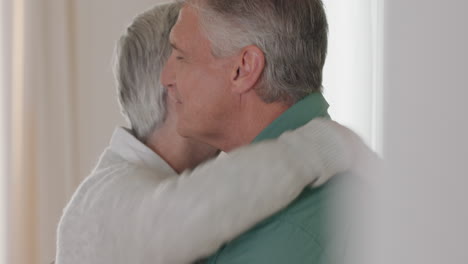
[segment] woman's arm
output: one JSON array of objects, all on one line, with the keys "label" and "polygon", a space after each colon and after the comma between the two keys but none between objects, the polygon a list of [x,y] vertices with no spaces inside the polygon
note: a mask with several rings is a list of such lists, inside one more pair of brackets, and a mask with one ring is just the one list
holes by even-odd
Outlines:
[{"label": "woman's arm", "polygon": [[188,263],[211,254],[226,242],[234,238],[264,219],[285,207],[296,198],[307,185],[320,186],[335,174],[351,169],[357,154],[352,152],[357,149],[367,149],[362,141],[350,130],[332,121],[315,119],[302,128],[283,134],[278,140],[266,141],[241,148],[222,158],[204,163],[192,171],[188,171],[177,177],[171,177],[160,183],[154,191],[154,205],[158,212],[163,212],[154,218],[154,230],[140,237],[150,243],[148,249],[153,250],[156,263]]}]

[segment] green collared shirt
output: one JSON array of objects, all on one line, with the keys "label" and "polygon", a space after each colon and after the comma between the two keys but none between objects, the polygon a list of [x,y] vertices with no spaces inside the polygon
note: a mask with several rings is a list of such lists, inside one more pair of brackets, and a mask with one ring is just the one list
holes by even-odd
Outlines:
[{"label": "green collared shirt", "polygon": [[[207,264],[279,264],[287,263],[302,264],[323,263],[326,255],[324,248],[326,237],[325,218],[325,198],[330,188],[328,183],[321,187],[314,189],[306,188],[295,201],[286,208],[260,223],[234,240],[227,244],[207,260]],[[316,117],[328,117],[328,104],[321,93],[313,93],[291,107],[275,120],[255,138],[253,142],[276,138],[286,131],[296,129],[304,125]]]}]

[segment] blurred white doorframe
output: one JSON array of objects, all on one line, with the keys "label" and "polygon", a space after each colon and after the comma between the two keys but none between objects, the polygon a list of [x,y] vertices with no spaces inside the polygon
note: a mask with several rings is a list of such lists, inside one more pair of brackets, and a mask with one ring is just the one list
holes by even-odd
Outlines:
[{"label": "blurred white doorframe", "polygon": [[62,209],[70,195],[75,178],[72,159],[73,151],[72,128],[70,124],[73,119],[73,105],[71,101],[69,26],[68,13],[71,1],[51,0],[2,0],[3,7],[2,20],[2,36],[6,51],[2,57],[3,74],[2,91],[3,98],[2,111],[4,124],[2,138],[8,145],[2,149],[4,155],[2,171],[3,190],[7,190],[3,200],[5,208],[6,223],[1,226],[8,232],[2,236],[5,240],[6,254],[6,264],[24,264],[49,263],[54,258],[55,240],[55,231]]},{"label": "blurred white doorframe", "polygon": [[7,84],[5,70],[6,72],[5,61],[7,52],[6,51],[5,39],[6,31],[6,22],[5,1],[1,0],[0,3],[0,264],[7,264],[6,247],[6,237],[7,239],[6,230],[7,232],[6,223],[6,216],[7,214],[6,203],[7,169],[7,128],[7,123],[6,119],[7,115]]},{"label": "blurred white doorframe", "polygon": [[[25,10],[26,8],[24,0],[18,0],[10,3],[9,7],[11,15],[10,20],[9,35],[5,38],[10,39],[10,49],[11,54],[6,63],[11,70],[11,74],[8,78],[10,83],[10,104],[7,112],[9,116],[8,121],[10,147],[7,154],[10,158],[10,165],[8,174],[7,212],[7,263],[37,263],[37,234],[36,217],[37,207],[36,186],[37,180],[35,168],[36,162],[34,154],[36,148],[34,134],[36,130],[34,119],[34,91],[28,82],[32,79],[26,77],[26,63],[25,59],[27,55],[26,44],[26,27],[28,23]],[[40,88],[40,83],[35,82],[35,89]],[[37,40],[35,44],[40,45],[41,41]]]},{"label": "blurred white doorframe", "polygon": [[383,86],[382,82],[383,48],[383,0],[324,0],[329,22],[329,44],[328,55],[324,70],[324,93],[331,106],[330,113],[333,119],[352,128],[375,150],[382,154],[382,100]]}]

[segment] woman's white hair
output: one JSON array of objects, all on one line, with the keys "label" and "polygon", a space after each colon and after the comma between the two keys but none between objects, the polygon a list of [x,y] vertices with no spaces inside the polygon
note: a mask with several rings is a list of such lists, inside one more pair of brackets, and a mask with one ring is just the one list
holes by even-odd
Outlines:
[{"label": "woman's white hair", "polygon": [[160,75],[165,64],[171,53],[171,47],[169,41],[169,33],[176,21],[182,3],[170,3],[156,6],[136,17],[116,45],[114,60],[114,72],[120,105],[122,114],[126,117],[135,135],[140,141],[145,142],[153,131],[163,124],[166,116],[166,90],[160,82]]},{"label": "woman's white hair", "polygon": [[327,50],[327,40],[328,26],[322,0],[187,0],[186,2],[199,10],[201,27],[212,46],[212,51],[215,56],[221,57],[233,55],[244,47],[250,45],[256,45],[264,52],[266,64],[261,84],[257,89],[259,96],[267,103],[278,101],[289,103],[294,103],[313,92],[322,91],[322,71],[325,61]]}]

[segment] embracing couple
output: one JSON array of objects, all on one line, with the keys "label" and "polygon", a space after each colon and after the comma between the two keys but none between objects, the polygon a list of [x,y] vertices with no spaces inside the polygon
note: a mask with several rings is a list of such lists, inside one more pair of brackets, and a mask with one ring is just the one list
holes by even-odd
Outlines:
[{"label": "embracing couple", "polygon": [[336,219],[345,214],[334,212],[353,199],[361,167],[373,154],[352,131],[330,120],[327,103],[322,94],[322,72],[327,52],[327,20],[321,0],[189,0],[159,5],[135,18],[118,42],[116,50],[115,76],[122,113],[127,118],[130,128],[117,128],[96,167],[78,188],[65,209],[58,228],[56,264],[175,263],[269,263],[330,263],[340,261],[350,239],[343,236],[351,226]]}]

